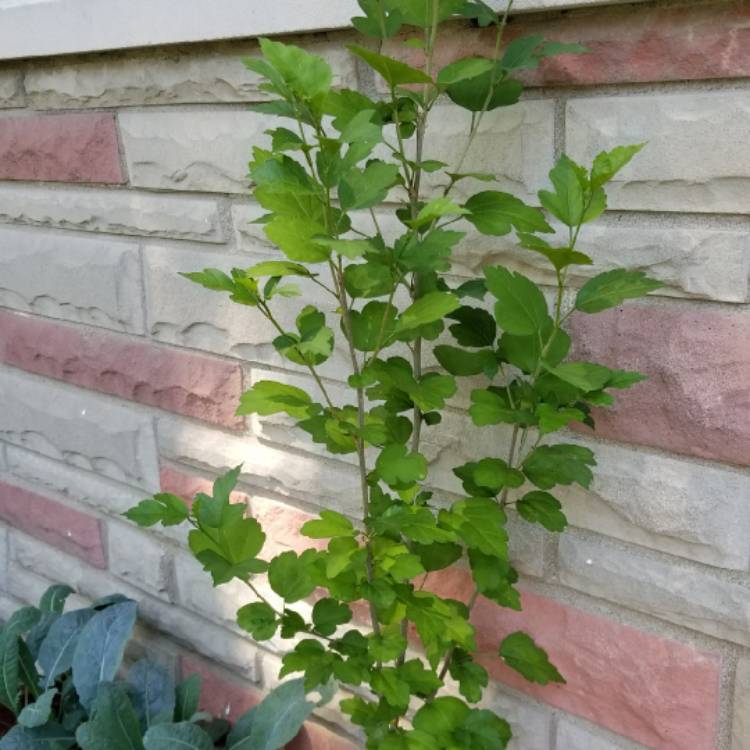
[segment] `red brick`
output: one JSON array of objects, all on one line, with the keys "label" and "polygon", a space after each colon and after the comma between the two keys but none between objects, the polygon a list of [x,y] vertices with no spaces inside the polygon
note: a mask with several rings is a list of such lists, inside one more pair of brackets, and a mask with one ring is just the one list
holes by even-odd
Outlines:
[{"label": "red brick", "polygon": [[258,689],[252,688],[236,680],[222,678],[219,674],[203,662],[197,659],[183,656],[180,660],[180,669],[183,679],[196,672],[202,676],[202,687],[200,705],[200,709],[209,712],[214,716],[234,722],[243,714],[258,704],[262,699],[262,694]]},{"label": "red brick", "polygon": [[[522,75],[528,85],[583,85],[745,77],[750,75],[750,5],[735,0],[713,4],[672,7],[623,7],[581,10],[553,16],[521,16],[513,18],[506,31],[505,42],[517,37],[538,34],[555,41],[582,43],[590,50],[587,54],[562,56],[544,61],[538,70]],[[492,30],[461,27],[443,34],[437,57],[436,69],[463,57],[479,55],[490,56],[495,44]],[[420,61],[421,51],[389,43],[389,50],[414,63]]]},{"label": "red brick", "polygon": [[646,445],[702,458],[750,466],[750,316],[740,313],[719,312],[702,309],[691,310],[642,304],[632,304],[596,315],[575,315],[572,325],[576,345],[575,358],[640,371],[649,376],[649,380],[618,394],[615,408],[596,412],[596,434],[607,438]]},{"label": "red brick", "polygon": [[[683,644],[652,635],[530,592],[522,592],[523,612],[501,608],[480,597],[471,616],[476,627],[479,659],[493,677],[554,706],[587,719],[656,750],[713,750],[718,718],[720,658],[717,654],[701,652]],[[544,687],[530,683],[503,664],[498,654],[498,646],[505,636],[518,630],[525,630],[544,648],[567,681],[565,685],[550,684]],[[431,580],[431,587],[442,595],[465,601],[473,587],[464,571],[455,569]]]},{"label": "red brick", "polygon": [[241,428],[244,422],[234,414],[242,391],[242,374],[239,366],[216,358],[173,349],[120,335],[89,328],[81,328],[0,310],[0,361],[18,368],[88,388],[231,428]]},{"label": "red brick", "polygon": [[123,182],[115,120],[113,114],[103,113],[8,116],[0,118],[0,179],[16,180],[118,184]]},{"label": "red brick", "polygon": [[106,560],[102,542],[100,525],[97,519],[75,510],[51,499],[16,486],[0,482],[0,518],[8,524],[97,568],[106,568]]}]

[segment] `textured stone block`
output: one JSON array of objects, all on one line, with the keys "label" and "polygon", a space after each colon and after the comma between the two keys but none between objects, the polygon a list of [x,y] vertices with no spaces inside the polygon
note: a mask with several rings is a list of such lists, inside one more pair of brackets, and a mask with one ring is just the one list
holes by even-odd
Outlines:
[{"label": "textured stone block", "polygon": [[217,243],[224,242],[216,201],[190,196],[174,196],[125,190],[121,191],[74,187],[52,190],[45,186],[20,186],[13,184],[0,184],[0,220],[56,228],[117,234],[180,239]]},{"label": "textured stone block", "polygon": [[129,524],[110,521],[108,525],[108,546],[110,561],[110,570],[119,577],[137,587],[142,588],[162,598],[169,598],[169,584],[171,573],[171,555],[168,548],[150,530],[142,531]]},{"label": "textured stone block", "polygon": [[556,750],[638,750],[644,746],[635,744],[623,738],[615,737],[611,735],[606,736],[598,731],[575,722],[569,717],[563,715],[559,717],[556,733]]},{"label": "textured stone block", "polygon": [[[601,220],[582,229],[577,247],[594,259],[594,266],[572,266],[568,278],[573,284],[579,284],[594,275],[615,268],[636,268],[663,282],[666,286],[659,291],[660,295],[703,298],[732,302],[744,302],[748,296],[748,276],[750,272],[750,241],[746,233],[740,230],[722,230],[663,223],[657,224],[620,218]],[[454,255],[453,272],[463,276],[478,276],[484,266],[500,263],[523,273],[539,283],[555,286],[554,269],[541,254],[519,248],[515,235],[492,237],[472,232],[469,224],[462,224],[455,227],[463,231],[469,228],[466,238],[457,246]]]},{"label": "textured stone block", "polygon": [[21,82],[22,75],[20,70],[9,68],[0,70],[0,109],[7,108],[20,107],[24,105],[24,97]]},{"label": "textured stone block", "polygon": [[747,570],[750,562],[750,505],[747,501],[750,491],[750,479],[742,473],[608,443],[580,441],[595,451],[597,463],[594,481],[589,491],[579,487],[558,487],[554,491],[573,525],[672,554],[724,568]]},{"label": "textured stone block", "polygon": [[513,738],[509,746],[510,750],[549,750],[552,718],[552,711],[538,703],[531,701],[526,697],[520,698],[501,691],[497,682],[491,682],[485,692],[482,700],[478,707],[490,709],[510,723],[512,731]]},{"label": "textured stone block", "polygon": [[141,333],[144,328],[138,248],[126,242],[101,238],[84,238],[0,226],[0,305],[38,314],[130,332]]},{"label": "textured stone block", "polygon": [[158,487],[158,465],[153,423],[150,417],[114,403],[104,397],[0,367],[0,401],[3,405],[0,439],[95,473],[132,485],[145,488]]},{"label": "textured stone block", "polygon": [[138,187],[237,193],[249,193],[247,165],[251,157],[252,146],[264,143],[269,138],[262,133],[277,124],[274,118],[256,113],[234,110],[191,112],[188,118],[181,112],[123,112],[119,114],[121,134],[131,183]]},{"label": "textured stone block", "polygon": [[748,750],[750,746],[750,658],[744,657],[739,660],[735,679],[734,706],[731,750]]},{"label": "textured stone block", "polygon": [[0,117],[0,179],[15,180],[117,184],[124,181],[120,160],[115,119],[111,113],[73,114]]},{"label": "textured stone block", "polygon": [[162,417],[159,422],[159,443],[162,456],[178,463],[204,467],[213,473],[222,473],[242,462],[241,482],[249,487],[300,500],[308,504],[335,509],[353,516],[359,514],[361,505],[358,473],[353,467],[331,459],[323,460],[315,457],[296,454],[263,444],[252,438],[240,438],[170,417]]},{"label": "textured stone block", "polygon": [[42,496],[18,486],[0,482],[0,519],[47,544],[53,545],[95,567],[106,568],[106,562],[99,521],[94,518],[50,498]]},{"label": "textured stone block", "polygon": [[609,208],[629,210],[740,213],[748,212],[747,195],[750,185],[750,155],[743,145],[746,141],[746,124],[750,115],[750,92],[741,91],[644,95],[570,100],[567,105],[566,130],[566,149],[571,157],[587,165],[598,152],[620,145],[647,141],[649,145],[608,185]]},{"label": "textured stone block", "polygon": [[[554,160],[554,102],[537,100],[522,102],[509,108],[501,108],[485,115],[472,145],[461,167],[460,172],[489,172],[496,175],[499,182],[493,189],[504,190],[535,201],[535,192],[546,184],[548,171]],[[470,125],[470,113],[451,104],[435,106],[431,115],[425,138],[427,146],[425,157],[444,161],[455,171],[465,144]],[[467,179],[458,183],[451,194],[466,197],[478,191],[488,189],[487,183]],[[423,178],[426,189],[435,191],[445,183],[434,173]]]},{"label": "textured stone block", "polygon": [[[504,34],[504,43],[519,37],[539,34],[551,40],[583,44],[588,50],[587,54],[557,56],[543,61],[537,71],[524,71],[520,76],[531,86],[563,84],[582,85],[746,77],[750,74],[750,62],[743,51],[750,42],[750,10],[737,2],[717,2],[708,6],[700,4],[676,7],[646,6],[635,11],[632,7],[598,8],[552,16],[548,14],[534,18],[515,17]],[[469,56],[492,56],[495,36],[491,30],[457,26],[439,39],[435,67],[439,69],[450,62]],[[421,62],[421,52],[400,43],[409,36],[401,36],[389,44],[388,52],[397,52],[413,64]],[[540,7],[548,9],[555,4],[545,0]]]},{"label": "textured stone block", "polygon": [[[51,64],[45,60],[32,63],[26,72],[25,83],[29,106],[41,109],[199,103],[261,101],[271,97],[259,88],[260,77],[243,66],[241,57],[259,55],[259,47],[253,40],[220,44],[161,47],[157,49],[67,60],[62,64]],[[357,88],[354,58],[343,46],[344,40],[339,37],[334,42],[308,38],[299,41],[310,53],[323,56],[334,69],[333,86]]]},{"label": "textured stone block", "polygon": [[241,428],[245,420],[234,416],[242,389],[242,374],[238,365],[201,355],[167,348],[112,334],[66,326],[0,310],[0,361],[18,368],[138,402],[183,414],[231,428]]},{"label": "textured stone block", "polygon": [[566,585],[689,628],[741,644],[750,645],[750,584],[736,582],[693,565],[686,564],[671,558],[651,557],[635,547],[620,547],[601,538],[587,538],[569,532],[561,537],[559,551],[560,580]]},{"label": "textured stone block", "polygon": [[691,310],[644,304],[631,304],[595,315],[576,314],[571,320],[576,346],[574,358],[645,372],[649,380],[618,396],[616,408],[596,414],[597,434],[608,438],[657,447],[669,451],[743,465],[750,465],[750,316],[742,313],[731,313],[700,309]]}]

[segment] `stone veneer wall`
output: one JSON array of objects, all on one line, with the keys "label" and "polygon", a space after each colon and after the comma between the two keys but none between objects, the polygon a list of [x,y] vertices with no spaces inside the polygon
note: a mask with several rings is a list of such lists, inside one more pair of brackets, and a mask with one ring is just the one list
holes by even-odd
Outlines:
[{"label": "stone veneer wall", "polygon": [[[276,680],[282,642],[253,645],[233,624],[245,591],[230,585],[215,590],[184,548],[183,533],[140,532],[118,515],[145,494],[160,488],[189,496],[227,467],[244,460],[241,488],[275,545],[296,547],[295,527],[320,505],[355,512],[356,480],[351,464],[322,457],[283,420],[233,417],[241,389],[267,375],[310,385],[269,346],[272,333],[249,312],[182,280],[176,271],[254,263],[273,252],[256,226],[244,174],[250,148],[270,122],[242,106],[264,96],[236,58],[255,50],[252,40],[4,63],[0,67],[0,486],[0,614],[36,598],[51,581],[70,582],[84,600],[119,589],[138,599],[143,622],[138,644],[183,670],[206,674],[210,709],[235,716]],[[596,750],[648,748],[667,750],[749,750],[750,746],[750,308],[748,301],[750,182],[750,3],[739,1],[600,8],[515,17],[509,31],[584,42],[592,53],[543,65],[521,104],[489,116],[470,166],[498,172],[518,194],[533,196],[559,152],[584,160],[613,145],[648,140],[648,147],[612,187],[609,212],[583,241],[600,265],[640,267],[667,283],[661,294],[598,317],[574,319],[582,354],[646,371],[652,378],[620,399],[621,408],[600,420],[596,438],[582,432],[571,437],[596,448],[600,467],[592,491],[569,490],[563,500],[573,528],[560,539],[512,521],[518,529],[514,557],[523,575],[524,613],[476,607],[478,638],[497,681],[486,699],[518,728],[513,750]],[[531,687],[505,670],[491,652],[502,634],[521,625],[533,632],[568,678],[568,686]],[[437,487],[456,490],[448,467],[485,450],[492,432],[468,429],[463,391],[438,437],[426,436]],[[504,262],[545,281],[537,256],[512,250],[510,240],[470,236],[455,267],[459,275],[474,274],[486,262]],[[349,33],[307,35],[301,43],[332,61],[339,84],[376,91],[376,83],[341,50]],[[326,709],[295,747],[356,748],[332,709]],[[451,108],[434,118],[431,155],[450,162],[466,119]],[[456,28],[441,52],[445,60],[487,47],[483,31]],[[324,372],[335,390],[345,369],[335,358]],[[444,583],[463,595],[461,573]]]}]

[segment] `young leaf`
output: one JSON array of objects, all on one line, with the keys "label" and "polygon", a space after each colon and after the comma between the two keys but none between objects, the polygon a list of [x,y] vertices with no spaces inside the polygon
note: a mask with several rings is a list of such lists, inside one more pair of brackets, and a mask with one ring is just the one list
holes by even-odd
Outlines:
[{"label": "young leaf", "polygon": [[330,66],[323,58],[311,54],[296,46],[261,38],[260,43],[261,50],[266,61],[278,72],[289,89],[303,99],[312,99],[325,95],[330,88],[332,80],[332,71]]},{"label": "young leaf", "polygon": [[484,268],[488,290],[499,300],[495,306],[495,314],[497,322],[507,333],[517,335],[535,335],[548,325],[549,319],[547,304],[543,294],[531,280],[519,273],[510,271],[502,266]]},{"label": "young leaf", "polygon": [[242,394],[240,405],[237,410],[237,415],[242,415],[256,413],[263,416],[279,413],[285,413],[294,418],[302,419],[315,413],[314,405],[310,396],[304,391],[296,387],[273,381],[261,380],[254,384],[252,388]]},{"label": "young leaf", "polygon": [[538,195],[543,207],[567,226],[572,227],[577,227],[583,222],[585,207],[585,192],[588,187],[588,179],[584,170],[564,154],[549,174],[551,180],[555,189],[554,193],[544,190],[539,191]]},{"label": "young leaf", "polygon": [[181,272],[180,275],[210,290],[233,292],[235,291],[235,285],[232,279],[225,273],[219,269],[211,268],[207,268],[200,272]]},{"label": "young leaf", "polygon": [[350,520],[343,515],[335,511],[329,510],[324,510],[320,512],[320,520],[315,520],[307,521],[301,528],[301,533],[310,538],[316,539],[355,536],[356,532]]},{"label": "young leaf", "polygon": [[531,491],[517,501],[516,506],[519,515],[530,523],[539,523],[550,532],[562,532],[567,525],[567,519],[562,511],[560,502],[549,493],[540,491]]},{"label": "young leaf", "polygon": [[645,143],[641,143],[628,146],[617,147],[608,152],[602,152],[596,156],[593,165],[591,172],[591,184],[592,188],[601,187],[609,181],[624,167],[629,163],[634,156],[644,148]]},{"label": "young leaf", "polygon": [[276,614],[272,608],[266,602],[254,602],[240,608],[237,613],[237,622],[240,627],[248,632],[254,640],[259,641],[267,640],[273,637],[277,631],[278,625]]},{"label": "young leaf", "polygon": [[532,69],[537,68],[540,61],[545,57],[563,54],[584,53],[589,50],[579,44],[568,44],[557,42],[545,41],[543,37],[535,35],[515,39],[507,45],[501,63],[502,67],[507,70]]},{"label": "young leaf", "polygon": [[627,299],[642,297],[650,292],[663,287],[663,283],[650,278],[640,271],[629,271],[622,269],[617,269],[597,275],[586,283],[578,292],[575,305],[577,310],[591,314],[620,305]]},{"label": "young leaf", "polygon": [[151,498],[143,500],[136,506],[126,511],[123,515],[138,525],[144,527],[149,527],[159,523],[166,527],[180,524],[188,519],[189,511],[183,499],[170,493],[158,493]]},{"label": "young leaf", "polygon": [[310,573],[309,565],[304,557],[298,557],[294,551],[287,551],[274,558],[269,565],[268,578],[272,590],[289,604],[309,596],[315,589],[315,583]]},{"label": "young leaf", "polygon": [[273,277],[296,276],[301,276],[308,277],[312,275],[306,267],[300,264],[287,261],[264,261],[244,270],[245,275],[251,278],[260,278],[268,276]]},{"label": "young leaf", "polygon": [[537,407],[535,412],[539,422],[538,426],[541,435],[545,435],[559,430],[565,427],[572,422],[576,421],[583,422],[586,416],[581,410],[571,407],[555,408],[548,404],[544,403],[540,403]]},{"label": "young leaf", "polygon": [[432,83],[432,79],[425,73],[402,62],[359,46],[350,44],[346,47],[355,55],[363,60],[372,68],[381,75],[391,88],[407,84]]},{"label": "young leaf", "polygon": [[428,293],[417,300],[405,310],[397,320],[396,331],[408,331],[441,319],[458,308],[460,303],[453,293],[433,291]]},{"label": "young leaf", "polygon": [[530,681],[545,685],[550,682],[565,683],[564,679],[555,667],[551,664],[545,651],[535,644],[534,640],[525,633],[518,631],[506,637],[500,645],[500,655],[506,664]]}]

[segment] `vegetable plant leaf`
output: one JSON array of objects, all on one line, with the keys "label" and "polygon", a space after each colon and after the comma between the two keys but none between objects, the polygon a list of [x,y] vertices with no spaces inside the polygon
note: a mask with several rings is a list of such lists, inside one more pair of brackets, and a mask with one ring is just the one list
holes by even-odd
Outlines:
[{"label": "vegetable plant leaf", "polygon": [[76,732],[76,740],[83,750],[144,750],[138,718],[128,698],[126,690],[123,685],[105,681],[97,685],[90,703],[91,711],[89,720],[79,726]]},{"label": "vegetable plant leaf", "polygon": [[173,679],[169,671],[159,664],[149,659],[140,659],[130,670],[127,677],[133,707],[144,729],[162,721],[171,719],[175,710],[175,688]]},{"label": "vegetable plant leaf", "polygon": [[186,722],[168,723],[155,725],[148,730],[144,737],[144,744],[145,750],[197,750],[214,750],[214,742],[208,733],[194,723]]}]

